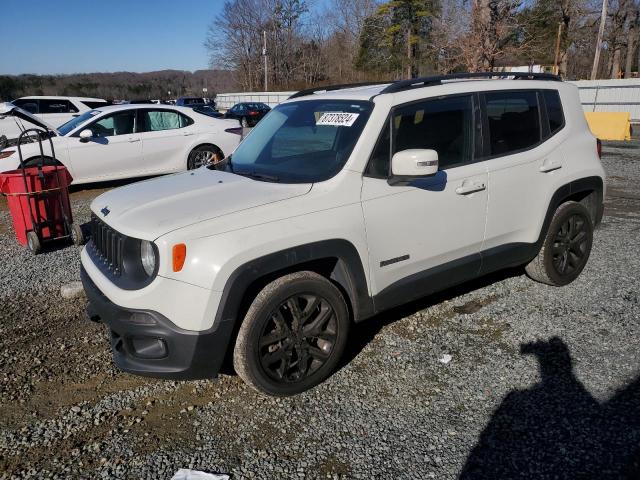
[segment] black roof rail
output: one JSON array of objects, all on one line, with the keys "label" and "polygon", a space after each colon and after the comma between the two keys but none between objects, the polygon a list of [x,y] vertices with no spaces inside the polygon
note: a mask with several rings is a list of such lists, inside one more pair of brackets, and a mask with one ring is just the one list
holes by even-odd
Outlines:
[{"label": "black roof rail", "polygon": [[324,86],[315,87],[299,91],[290,96],[288,99],[292,99],[305,96],[311,95],[317,93],[339,90],[344,89],[386,84],[389,83],[393,83],[390,81],[379,81],[375,82],[366,82],[334,85]]},{"label": "black roof rail", "polygon": [[383,89],[379,94],[391,93],[416,88],[420,88],[430,86],[441,85],[443,81],[456,80],[466,80],[488,78],[512,78],[515,80],[537,80],[562,81],[559,76],[547,73],[509,72],[478,72],[474,73],[457,73],[444,75],[424,77],[398,81],[392,83]]}]

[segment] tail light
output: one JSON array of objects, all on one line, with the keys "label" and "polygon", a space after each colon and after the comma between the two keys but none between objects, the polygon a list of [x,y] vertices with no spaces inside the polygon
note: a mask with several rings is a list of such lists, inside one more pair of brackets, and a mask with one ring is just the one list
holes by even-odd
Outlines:
[{"label": "tail light", "polygon": [[602,143],[600,139],[597,139],[597,153],[599,158],[601,159],[602,157]]},{"label": "tail light", "polygon": [[243,128],[241,127],[237,127],[235,128],[231,128],[225,129],[225,132],[234,134],[241,135],[243,134]]},{"label": "tail light", "polygon": [[257,111],[249,111],[249,115],[251,116],[255,116],[259,114],[259,112]]}]

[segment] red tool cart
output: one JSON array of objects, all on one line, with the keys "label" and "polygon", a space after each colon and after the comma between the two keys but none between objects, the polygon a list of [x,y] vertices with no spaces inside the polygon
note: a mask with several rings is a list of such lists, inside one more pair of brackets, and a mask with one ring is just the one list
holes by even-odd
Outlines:
[{"label": "red tool cart", "polygon": [[[21,133],[17,144],[20,163],[20,168],[16,170],[0,173],[0,192],[6,196],[18,243],[27,246],[32,253],[36,254],[40,252],[44,243],[57,240],[70,239],[76,245],[84,244],[84,237],[80,225],[73,223],[68,187],[72,179],[66,168],[60,165],[46,165],[47,159],[55,158],[54,148],[50,133],[33,127]],[[40,156],[25,166],[20,145],[25,138],[34,138],[34,133],[39,143]],[[48,138],[51,150],[51,156],[44,156],[42,138]]]}]

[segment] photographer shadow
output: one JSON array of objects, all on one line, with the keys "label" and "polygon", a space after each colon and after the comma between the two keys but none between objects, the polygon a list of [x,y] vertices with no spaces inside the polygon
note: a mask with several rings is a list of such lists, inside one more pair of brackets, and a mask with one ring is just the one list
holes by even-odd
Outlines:
[{"label": "photographer shadow", "polygon": [[521,345],[521,353],[535,355],[539,363],[541,381],[530,389],[509,392],[495,412],[469,456],[459,478],[464,479],[513,479],[517,478],[538,479],[640,479],[640,376],[603,404],[597,401],[574,375],[571,357],[567,346],[560,338],[553,338],[548,341]]}]

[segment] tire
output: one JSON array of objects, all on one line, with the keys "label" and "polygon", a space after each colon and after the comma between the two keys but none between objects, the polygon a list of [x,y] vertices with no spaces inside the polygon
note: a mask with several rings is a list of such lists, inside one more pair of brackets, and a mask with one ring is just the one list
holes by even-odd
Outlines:
[{"label": "tire", "polygon": [[246,117],[242,117],[240,121],[242,127],[245,128],[249,128],[250,126],[247,118]]},{"label": "tire", "polygon": [[[61,162],[54,158],[45,156],[44,159],[43,166],[62,166]],[[33,157],[24,161],[25,167],[34,167],[40,165],[41,162],[40,157]]]},{"label": "tire", "polygon": [[75,223],[71,225],[71,238],[74,245],[79,246],[83,245],[85,242],[84,234],[79,224]]},{"label": "tire", "polygon": [[27,246],[31,253],[35,255],[41,252],[41,243],[39,238],[37,234],[33,231],[29,231],[26,236],[27,238]]},{"label": "tire", "polygon": [[253,301],[240,327],[233,353],[233,366],[240,377],[249,385],[261,393],[273,396],[288,396],[300,393],[317,385],[327,378],[336,367],[345,348],[350,322],[347,305],[340,291],[328,280],[313,272],[304,271],[283,276],[266,285]]},{"label": "tire", "polygon": [[187,168],[188,170],[192,170],[216,161],[221,159],[221,153],[219,149],[212,145],[204,145],[196,148],[191,151],[188,157]]},{"label": "tire", "polygon": [[553,217],[538,255],[524,268],[529,277],[539,282],[554,286],[561,286],[569,284],[579,276],[587,263],[591,250],[593,238],[593,225],[591,216],[586,208],[578,202],[570,201],[559,206]]}]

